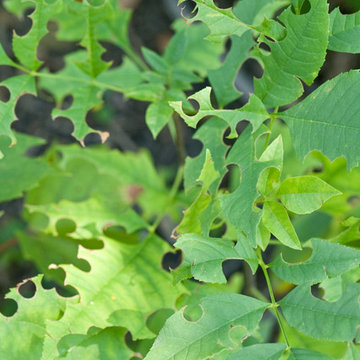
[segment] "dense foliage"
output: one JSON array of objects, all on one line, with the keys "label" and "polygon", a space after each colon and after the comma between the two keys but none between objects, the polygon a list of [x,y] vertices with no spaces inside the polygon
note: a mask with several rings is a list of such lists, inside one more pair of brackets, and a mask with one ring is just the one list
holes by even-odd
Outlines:
[{"label": "dense foliage", "polygon": [[[0,102],[0,201],[9,201],[24,196],[23,226],[16,229],[16,235],[24,258],[35,263],[40,274],[31,279],[37,290],[30,299],[20,295],[21,284],[6,295],[8,305],[16,301],[16,312],[0,314],[0,358],[5,360],[96,359],[197,360],[360,359],[360,231],[360,147],[360,70],[352,70],[337,76],[313,90],[309,87],[318,76],[328,51],[360,53],[360,12],[342,14],[337,7],[330,14],[327,0],[240,0],[231,8],[220,8],[211,0],[196,0],[192,16],[173,23],[174,34],[162,55],[144,47],[141,56],[134,51],[127,33],[132,11],[123,9],[116,0],[8,0],[3,3],[7,10],[19,16],[31,8],[32,27],[25,35],[13,34],[12,55],[0,47],[0,64],[13,68],[13,75],[0,83],[9,91],[9,100]],[[126,98],[147,101],[146,123],[155,139],[167,125],[179,148],[179,163],[176,174],[170,169],[156,170],[148,151],[123,152],[106,147],[107,133],[98,131],[105,145],[86,147],[84,137],[93,130],[85,120],[88,111],[101,109],[104,97],[109,91],[122,93]],[[79,142],[71,145],[52,144],[39,156],[29,156],[29,150],[42,144],[44,140],[11,130],[18,98],[25,93],[35,94],[45,90],[57,101],[52,116],[69,118],[73,124],[73,135]],[[55,73],[47,69],[37,55],[39,44],[48,33],[49,20],[57,22],[57,40],[80,43],[78,50],[65,55],[65,67]],[[240,108],[233,106],[242,94],[234,86],[235,77],[243,63],[250,58],[256,59],[263,69],[262,77],[254,78],[254,91]],[[203,146],[199,155],[185,158],[178,124],[182,121],[195,130],[194,136]],[[119,46],[126,55],[120,66],[114,66],[102,58],[105,42]],[[172,234],[175,249],[161,237],[157,227],[166,216],[176,224]],[[164,254],[181,249],[182,263],[175,269],[164,271]],[[229,259],[241,260],[245,275],[224,276],[223,265]],[[71,94],[71,106],[63,106],[64,99]],[[196,92],[193,85],[201,83],[201,90]],[[47,289],[50,280],[57,288]],[[231,46],[224,54],[225,43]]]}]

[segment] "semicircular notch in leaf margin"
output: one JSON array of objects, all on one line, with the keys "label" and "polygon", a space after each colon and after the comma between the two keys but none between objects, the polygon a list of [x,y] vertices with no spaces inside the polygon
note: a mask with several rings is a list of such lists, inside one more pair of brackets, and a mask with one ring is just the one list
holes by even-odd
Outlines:
[{"label": "semicircular notch in leaf margin", "polygon": [[[258,31],[269,37],[277,39],[279,36],[283,37],[284,33],[282,25],[273,20],[264,19],[260,16],[264,14],[264,10],[257,20],[260,19],[265,21],[259,25],[255,26],[251,25],[253,22],[249,13],[244,16],[239,18],[234,15],[232,8],[223,9],[216,6],[213,0],[194,0],[196,7],[193,11],[197,11],[196,15],[187,21],[191,23],[195,21],[200,21],[204,23],[209,27],[210,34],[205,38],[214,42],[220,42],[229,36],[234,36],[232,35],[240,36],[251,29]],[[260,12],[262,3],[259,7],[251,10]],[[271,9],[267,9],[266,14],[271,15]],[[180,4],[186,0],[180,0],[179,3]],[[243,22],[245,21],[250,23]]]},{"label": "semicircular notch in leaf margin", "polygon": [[227,360],[240,360],[244,359],[249,360],[279,360],[282,354],[286,348],[286,345],[278,343],[265,343],[263,344],[257,344],[249,346],[244,347],[238,352],[231,355]]},{"label": "semicircular notch in leaf margin", "polygon": [[20,75],[11,77],[1,82],[0,86],[4,86],[7,87],[10,93],[10,99],[6,102],[0,101],[0,135],[5,135],[10,137],[13,145],[16,143],[16,137],[14,133],[11,129],[11,123],[17,118],[15,112],[15,106],[20,96],[25,93],[35,94],[36,90],[35,81],[33,77],[29,75]]},{"label": "semicircular notch in leaf margin", "polygon": [[289,127],[294,146],[298,156],[303,158],[310,152],[314,150],[318,150],[328,157],[331,161],[340,156],[344,156],[347,161],[347,167],[350,169],[357,165],[360,160],[360,150],[358,145],[360,136],[360,124],[359,120],[360,104],[359,100],[360,94],[360,70],[353,70],[349,72],[341,74],[323,84],[305,99],[280,115]]},{"label": "semicircular notch in leaf margin", "polygon": [[278,160],[266,161],[260,161],[256,159],[255,148],[256,134],[251,134],[250,125],[240,135],[231,149],[226,160],[226,164],[234,164],[239,165],[241,172],[241,180],[240,184],[231,194],[219,196],[224,215],[237,229],[244,232],[249,238],[250,243],[254,248],[256,245],[256,229],[261,217],[261,209],[254,209],[254,203],[259,195],[257,188],[257,183],[260,175],[264,169],[271,167],[279,168],[282,164]]},{"label": "semicircular notch in leaf margin", "polygon": [[302,284],[306,283],[311,285],[322,281],[328,278],[332,278],[342,274],[360,265],[360,250],[318,239],[313,239],[312,244],[313,250],[312,255],[309,259],[302,263],[294,263],[296,264],[287,263],[282,257],[278,256],[270,265],[271,270],[280,278],[285,281],[295,284]]},{"label": "semicircular notch in leaf margin", "polygon": [[122,326],[131,331],[133,339],[154,337],[153,333],[146,327],[146,320],[149,315],[162,308],[174,308],[176,299],[187,290],[181,284],[173,285],[171,275],[163,270],[161,264],[163,254],[169,250],[169,245],[154,235],[149,235],[141,243],[134,245],[128,245],[109,238],[102,238],[104,242],[104,248],[100,250],[90,250],[80,247],[78,257],[87,260],[91,267],[90,272],[85,272],[71,265],[60,265],[66,272],[65,283],[74,287],[79,293],[79,302],[68,306],[62,319],[54,324],[52,328],[48,327],[49,340],[56,343],[59,338],[69,333],[86,334],[89,327],[93,326],[102,328],[110,326]]},{"label": "semicircular notch in leaf margin", "polygon": [[236,126],[241,120],[248,120],[251,124],[254,132],[259,129],[259,128],[264,121],[270,117],[263,103],[253,94],[251,95],[248,103],[240,109],[232,110],[228,110],[214,109],[211,103],[210,95],[211,91],[211,87],[206,87],[188,98],[195,100],[199,103],[200,108],[196,114],[192,116],[186,115],[183,110],[181,101],[169,102],[170,106],[184,119],[188,126],[195,128],[201,119],[207,116],[215,116],[220,118],[227,122],[230,127],[231,131],[227,138],[233,138],[237,137]]},{"label": "semicircular notch in leaf margin", "polygon": [[[36,294],[30,299],[26,299],[20,295],[17,289],[11,289],[9,294],[5,295],[7,299],[14,299],[17,303],[17,312],[9,318],[5,317],[0,313],[0,335],[2,339],[6,339],[6,341],[2,341],[0,348],[0,357],[3,359],[22,359],[37,360],[42,358],[43,350],[43,345],[47,332],[47,321],[52,320],[56,321],[61,317],[65,309],[68,299],[62,298],[56,293],[55,289],[49,290],[44,290],[41,284],[42,274],[30,280],[36,285]],[[9,336],[10,332],[13,335]]]},{"label": "semicircular notch in leaf margin", "polygon": [[268,107],[274,107],[288,104],[300,97],[303,92],[303,88],[300,79],[309,85],[314,81],[325,59],[326,52],[328,41],[328,28],[329,24],[328,5],[326,0],[309,0],[311,7],[308,13],[301,15],[295,15],[291,10],[289,6],[278,18],[286,27],[287,33],[285,39],[275,42],[264,39],[264,42],[269,45],[271,49],[271,53],[266,55],[256,48],[254,55],[259,57],[264,66],[264,73],[262,78],[254,80],[255,93],[263,102]]},{"label": "semicircular notch in leaf margin", "polygon": [[352,341],[356,335],[358,327],[360,323],[360,307],[359,303],[360,287],[360,283],[348,283],[341,298],[335,302],[329,302],[313,297],[309,285],[299,285],[283,298],[279,303],[285,318],[289,324],[305,334],[317,339],[321,339],[337,341]]},{"label": "semicircular notch in leaf margin", "polygon": [[55,14],[61,10],[63,1],[59,0],[49,2],[45,0],[31,0],[35,5],[35,11],[29,16],[32,20],[32,27],[25,35],[21,36],[14,34],[13,39],[13,50],[15,55],[22,65],[33,71],[37,70],[41,64],[37,57],[37,49],[41,39],[48,33],[47,23],[53,16]]},{"label": "semicircular notch in leaf margin", "polygon": [[196,280],[211,283],[226,283],[226,279],[223,273],[222,264],[225,260],[236,259],[246,260],[251,267],[253,274],[257,271],[258,263],[256,255],[245,236],[240,236],[236,244],[231,241],[226,239],[205,237],[198,234],[190,233],[182,235],[176,242],[175,246],[182,249],[185,255],[186,265],[191,264],[191,273]]},{"label": "semicircular notch in leaf margin", "polygon": [[330,15],[330,32],[328,48],[333,51],[352,53],[360,53],[360,11],[352,14],[342,14],[339,8],[335,8]]},{"label": "semicircular notch in leaf margin", "polygon": [[297,214],[307,214],[315,211],[321,208],[324,203],[331,198],[337,195],[343,194],[316,176],[299,176],[297,177],[288,178],[281,183],[276,195],[279,196],[282,203],[287,209]]},{"label": "semicircular notch in leaf margin", "polygon": [[[141,73],[136,66],[126,58],[121,66],[111,70],[108,70],[100,74],[95,81],[89,74],[85,73],[74,64],[84,59],[85,51],[79,51],[65,56],[66,64],[65,68],[51,77],[40,77],[40,87],[47,90],[54,95],[57,102],[58,107],[53,109],[52,113],[53,117],[63,116],[68,118],[73,122],[74,126],[73,134],[77,139],[82,140],[90,132],[96,132],[86,124],[86,116],[89,111],[102,103],[102,95],[105,89],[110,89],[127,94],[127,91],[131,91],[142,83]],[[60,109],[60,105],[67,95],[72,95],[72,103],[68,109]],[[71,81],[68,80],[71,76]]]},{"label": "semicircular notch in leaf margin", "polygon": [[[184,317],[183,309],[177,312],[167,320],[149,352],[144,360],[168,360],[178,358],[196,359],[199,360],[206,359],[226,348],[233,348],[236,346],[231,337],[231,329],[235,327],[240,327],[244,329],[244,338],[252,334],[269,304],[244,295],[229,293],[219,293],[202,298],[200,302],[203,311],[203,315],[198,321],[194,322],[187,321]],[[238,339],[240,344],[242,339]]]}]

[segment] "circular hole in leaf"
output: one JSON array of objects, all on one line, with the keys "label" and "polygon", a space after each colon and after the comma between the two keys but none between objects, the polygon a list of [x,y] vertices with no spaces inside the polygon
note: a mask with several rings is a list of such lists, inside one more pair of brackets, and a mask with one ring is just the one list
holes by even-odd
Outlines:
[{"label": "circular hole in leaf", "polygon": [[[293,5],[291,5],[291,11],[296,15],[301,15],[305,14],[309,12],[311,8],[311,4],[310,4],[309,0],[293,0],[292,3],[293,1]],[[294,5],[295,2],[296,5]],[[296,9],[295,7],[296,6]],[[300,10],[297,10],[298,9]]]},{"label": "circular hole in leaf", "polygon": [[8,88],[4,86],[0,86],[0,101],[5,103],[9,101],[10,97],[10,92]]},{"label": "circular hole in leaf", "polygon": [[196,321],[200,320],[203,315],[203,308],[198,304],[190,304],[185,308],[183,313],[184,317],[187,321],[194,322],[198,322]]},{"label": "circular hole in leaf", "polygon": [[191,0],[187,0],[180,4],[182,16],[188,19],[190,19],[196,16],[198,11],[198,10],[196,7],[196,2]]},{"label": "circular hole in leaf", "polygon": [[36,292],[36,286],[33,281],[29,280],[24,283],[18,288],[18,291],[22,297],[29,299],[33,297],[35,297],[34,296]]},{"label": "circular hole in leaf", "polygon": [[235,5],[235,0],[214,0],[214,4],[219,8],[224,9],[230,8]]},{"label": "circular hole in leaf", "polygon": [[182,252],[181,250],[177,250],[174,254],[174,252],[169,252],[165,254],[164,255],[162,259],[162,268],[167,271],[170,271],[170,269],[174,269],[178,267],[181,264],[182,260]]},{"label": "circular hole in leaf", "polygon": [[76,223],[70,219],[59,219],[56,223],[56,225],[55,225],[57,233],[61,236],[72,233],[76,231]]},{"label": "circular hole in leaf", "polygon": [[5,316],[8,317],[9,317],[13,316],[16,312],[18,308],[18,305],[16,301],[12,299],[5,299],[0,302],[0,313]]}]

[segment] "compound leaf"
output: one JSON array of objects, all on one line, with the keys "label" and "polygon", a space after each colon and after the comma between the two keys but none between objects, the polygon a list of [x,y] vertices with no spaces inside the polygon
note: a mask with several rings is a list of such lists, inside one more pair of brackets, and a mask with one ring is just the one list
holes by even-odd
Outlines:
[{"label": "compound leaf", "polygon": [[313,239],[312,242],[313,250],[311,258],[302,263],[292,264],[287,263],[282,257],[277,257],[270,265],[273,272],[279,277],[285,281],[295,284],[304,284],[302,283],[314,284],[323,281],[328,277],[332,278],[344,273],[353,268],[357,267],[360,263],[360,250],[318,239]]},{"label": "compound leaf", "polygon": [[1,86],[7,87],[10,93],[10,99],[6,102],[0,102],[0,134],[9,136],[12,141],[12,145],[16,144],[16,139],[14,134],[10,127],[11,123],[16,119],[15,111],[15,106],[19,97],[24,93],[28,93],[35,94],[36,91],[34,78],[28,75],[20,75],[11,77],[0,83]]},{"label": "compound leaf", "polygon": [[360,102],[358,101],[360,94],[360,71],[356,70],[340,75],[322,85],[304,100],[298,104],[281,114],[282,119],[286,122],[289,127],[295,150],[299,157],[305,157],[310,151],[319,150],[331,160],[341,156],[345,157],[347,161],[347,165],[349,169],[357,165],[360,160],[360,152],[357,145],[360,134],[360,126],[357,115],[360,110]]},{"label": "compound leaf", "polygon": [[[193,138],[202,142],[203,144],[203,148],[199,155],[193,158],[189,157],[186,158],[184,172],[184,185],[185,191],[189,191],[192,187],[196,185],[206,158],[206,148],[210,151],[214,165],[215,170],[220,173],[220,179],[225,173],[225,155],[228,147],[224,143],[221,136],[225,131],[227,127],[226,123],[222,119],[214,118],[209,121],[205,122],[196,132]],[[213,192],[219,184],[215,182],[210,188],[210,192]]]},{"label": "compound leaf", "polygon": [[264,203],[263,209],[262,222],[267,229],[282,243],[287,246],[296,249],[301,249],[301,245],[297,235],[286,210],[280,203],[273,201],[268,201]]},{"label": "compound leaf", "polygon": [[286,37],[282,40],[274,42],[264,39],[264,42],[270,46],[271,54],[265,54],[260,50],[258,50],[258,55],[264,65],[264,73],[261,79],[254,79],[255,93],[267,107],[274,107],[288,104],[300,97],[303,92],[303,88],[300,79],[309,85],[314,81],[325,59],[328,40],[328,28],[329,24],[328,5],[326,0],[309,0],[311,7],[308,13],[301,15],[295,15],[291,10],[289,6],[278,18],[285,25],[287,32]]},{"label": "compound leaf", "polygon": [[240,237],[236,245],[231,241],[226,239],[205,237],[201,235],[189,233],[181,236],[175,243],[176,247],[180,248],[184,251],[187,262],[191,264],[191,273],[195,279],[206,282],[213,283],[226,283],[226,279],[222,270],[222,264],[225,260],[232,259],[243,259],[249,262],[255,274],[258,265],[256,256],[253,250],[249,244],[246,246],[247,237]]},{"label": "compound leaf", "polygon": [[237,136],[236,125],[242,120],[248,120],[252,125],[254,131],[256,131],[260,126],[269,116],[265,107],[259,99],[255,95],[251,95],[248,103],[240,109],[234,110],[218,110],[213,108],[210,97],[211,89],[209,86],[192,95],[189,99],[196,100],[199,104],[200,108],[196,115],[190,116],[185,114],[182,107],[182,102],[170,102],[170,104],[174,109],[184,120],[189,126],[195,128],[201,119],[207,116],[215,116],[220,118],[227,122],[231,129],[231,132],[228,137],[233,138]]},{"label": "compound leaf", "polygon": [[360,11],[352,14],[342,14],[338,7],[331,12],[330,17],[330,30],[329,43],[328,48],[334,51],[352,53],[360,53]]},{"label": "compound leaf", "polygon": [[300,285],[293,290],[284,298],[279,302],[284,315],[289,324],[304,333],[314,338],[337,341],[350,341],[355,337],[360,320],[360,308],[359,304],[360,284],[349,283],[344,291],[343,295],[338,301],[330,303],[316,298],[311,295],[310,287],[307,285]]},{"label": "compound leaf", "polygon": [[329,199],[341,193],[321,179],[314,176],[301,176],[297,177],[289,178],[282,182],[276,196],[279,196],[281,201],[286,208],[291,211],[298,214],[307,214],[317,210]]},{"label": "compound leaf", "polygon": [[254,203],[259,194],[256,185],[260,175],[263,170],[269,167],[276,167],[280,166],[278,161],[258,161],[255,157],[255,151],[254,136],[251,135],[250,127],[247,127],[239,137],[233,146],[226,160],[227,164],[238,164],[241,170],[241,183],[230,195],[222,195],[220,199],[224,215],[237,229],[242,231],[249,237],[251,245],[256,246],[256,229],[261,217],[261,213],[260,209],[254,209]]},{"label": "compound leaf", "polygon": [[62,6],[62,1],[58,0],[54,2],[49,2],[45,0],[32,0],[35,5],[35,10],[29,17],[32,19],[33,25],[27,34],[20,36],[14,33],[13,42],[13,50],[15,55],[20,62],[22,64],[31,70],[37,70],[41,64],[37,57],[37,50],[39,43],[43,36],[47,34],[48,31],[47,26],[48,21],[50,20],[55,13],[59,12]]},{"label": "compound leaf", "polygon": [[[248,336],[254,331],[264,312],[268,304],[247,296],[229,293],[221,293],[204,297],[200,302],[203,311],[203,315],[198,321],[194,322],[187,321],[184,317],[183,309],[177,312],[168,319],[150,351],[145,358],[146,360],[171,359],[195,359],[200,360],[209,358],[212,355],[217,353],[225,348],[231,348],[236,346],[229,336],[230,330],[234,327],[241,327],[244,331],[244,337]],[[237,339],[238,344],[242,339]]]}]

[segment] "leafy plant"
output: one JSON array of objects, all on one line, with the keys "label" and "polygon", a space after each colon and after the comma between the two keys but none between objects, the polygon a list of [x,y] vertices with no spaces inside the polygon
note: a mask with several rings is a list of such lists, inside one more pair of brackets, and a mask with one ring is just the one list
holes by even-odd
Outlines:
[{"label": "leafy plant", "polygon": [[[132,11],[123,9],[116,0],[6,0],[4,6],[19,17],[31,8],[32,28],[24,35],[13,34],[11,55],[0,46],[0,64],[13,68],[13,75],[0,83],[10,94],[8,102],[0,102],[1,202],[24,197],[22,218],[25,225],[14,230],[24,259],[33,261],[41,274],[29,279],[36,289],[30,300],[21,295],[22,283],[6,295],[5,304],[16,303],[17,309],[14,314],[4,312],[0,315],[1,359],[98,359],[105,360],[139,358],[151,360],[182,359],[257,359],[360,359],[360,295],[360,204],[360,149],[360,73],[358,69],[341,74],[310,91],[308,87],[317,79],[328,51],[360,53],[360,12],[345,15],[337,8],[330,13],[327,0],[239,0],[230,8],[222,9],[212,0],[196,0],[192,18],[174,22],[174,34],[162,55],[144,47],[138,55],[127,35]],[[121,93],[127,98],[149,102],[144,119],[154,138],[167,126],[179,150],[177,173],[156,170],[148,151],[123,152],[103,146],[85,147],[84,137],[93,130],[85,120],[88,111],[99,112],[108,91]],[[52,144],[39,156],[28,157],[28,151],[44,143],[40,139],[13,131],[10,125],[17,118],[15,109],[20,95],[40,93],[45,89],[57,101],[51,115],[70,118],[78,144],[66,145]],[[39,45],[47,34],[49,20],[57,22],[57,40],[80,43],[78,49],[64,56],[65,66],[57,72],[50,71],[38,56]],[[263,76],[254,79],[254,90],[246,103],[234,102],[243,95],[233,86],[238,70],[249,57],[255,59],[263,68]],[[195,131],[194,138],[203,144],[198,156],[185,158],[180,125],[182,120]],[[114,66],[103,58],[105,42],[119,46],[125,54],[122,65]],[[175,224],[172,236],[176,241],[173,248],[162,238],[158,226],[169,216]],[[230,259],[241,260],[245,278],[223,274],[224,262]],[[181,249],[182,263],[170,272],[164,271],[163,255]],[[232,42],[223,62],[219,60],[228,39]],[[207,80],[209,85],[196,92],[193,85]],[[73,99],[69,108],[62,105],[69,94]],[[57,284],[57,291],[47,289],[50,281]],[[106,141],[108,134],[100,132],[102,140]]]}]

